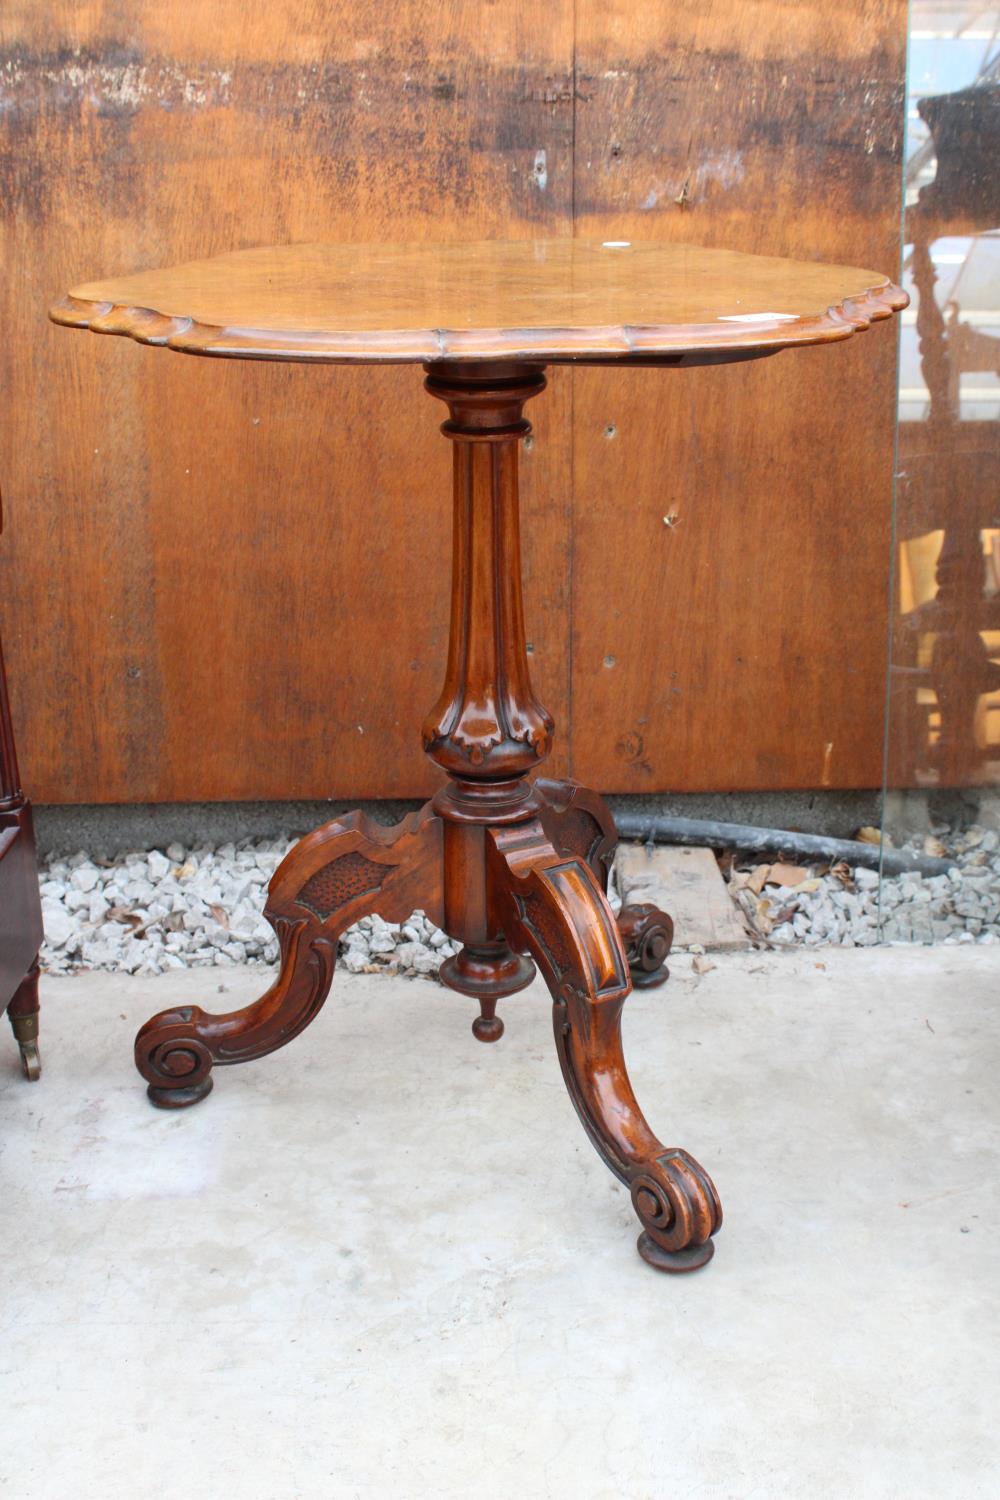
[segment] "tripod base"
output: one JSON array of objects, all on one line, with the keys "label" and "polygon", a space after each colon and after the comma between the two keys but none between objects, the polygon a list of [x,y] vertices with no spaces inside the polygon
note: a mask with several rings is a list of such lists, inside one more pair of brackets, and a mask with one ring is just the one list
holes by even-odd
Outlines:
[{"label": "tripod base", "polygon": [[[467,944],[441,967],[443,983],[478,1000],[481,1012],[471,1028],[480,1041],[497,1041],[505,1029],[495,1010],[499,1000],[528,986],[538,970],[552,994],[557,1049],[572,1100],[593,1143],[614,1173],[633,1188],[633,1201],[646,1230],[639,1242],[640,1255],[659,1270],[686,1271],[707,1263],[722,1213],[707,1174],[683,1152],[669,1151],[652,1135],[632,1091],[621,1047],[620,1014],[632,985],[623,930],[638,965],[670,950],[671,918],[653,908],[624,909],[616,921],[604,893],[615,837],[610,814],[598,795],[570,782],[538,781],[523,820],[476,831],[483,850],[482,877],[489,920],[503,936]],[[332,982],[340,933],[363,916],[377,912],[387,921],[403,921],[419,907],[439,926],[446,925],[443,892],[448,885],[446,823],[429,805],[394,828],[385,828],[356,813],[332,822],[303,839],[282,862],[271,883],[265,914],[278,935],[281,951],[280,973],[264,997],[242,1010],[216,1016],[193,1006],[162,1013],[145,1024],[136,1041],[136,1061],[158,1108],[183,1109],[203,1100],[213,1087],[212,1068],[260,1058],[296,1037],[318,1013]]]}]

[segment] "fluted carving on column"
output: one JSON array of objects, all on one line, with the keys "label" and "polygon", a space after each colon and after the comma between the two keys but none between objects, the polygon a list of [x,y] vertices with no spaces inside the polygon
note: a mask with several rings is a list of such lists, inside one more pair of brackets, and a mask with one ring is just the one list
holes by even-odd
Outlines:
[{"label": "fluted carving on column", "polygon": [[454,443],[454,542],[450,644],[444,687],[423,728],[423,742],[429,756],[451,776],[482,780],[522,776],[549,754],[554,721],[533,693],[526,650],[521,581],[518,479],[518,443],[531,429],[523,414],[524,401],[545,389],[544,375],[539,367],[508,367],[505,377],[467,367],[442,373],[430,367],[426,388],[448,404],[451,416],[441,429]]}]

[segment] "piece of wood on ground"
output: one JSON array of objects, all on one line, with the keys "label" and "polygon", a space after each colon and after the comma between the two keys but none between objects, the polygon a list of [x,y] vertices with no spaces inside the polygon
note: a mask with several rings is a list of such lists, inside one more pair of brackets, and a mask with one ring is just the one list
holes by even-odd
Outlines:
[{"label": "piece of wood on ground", "polygon": [[669,914],[675,922],[675,942],[679,947],[700,944],[707,950],[746,948],[748,941],[747,932],[728,892],[713,852],[709,849],[694,847],[652,846],[624,843],[619,846],[616,861],[616,880],[624,903],[650,902]]}]

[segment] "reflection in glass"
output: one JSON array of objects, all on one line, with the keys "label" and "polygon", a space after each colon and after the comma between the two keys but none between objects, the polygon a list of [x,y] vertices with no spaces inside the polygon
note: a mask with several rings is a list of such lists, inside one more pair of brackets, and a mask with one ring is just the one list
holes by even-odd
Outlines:
[{"label": "reflection in glass", "polygon": [[[912,300],[901,329],[896,581],[890,702],[889,787],[926,790],[920,802],[935,821],[952,826],[973,820],[982,813],[982,788],[1000,784],[1000,46],[996,8],[915,0],[912,12],[904,276]],[[889,835],[894,816],[905,822],[899,798],[889,803]]]}]

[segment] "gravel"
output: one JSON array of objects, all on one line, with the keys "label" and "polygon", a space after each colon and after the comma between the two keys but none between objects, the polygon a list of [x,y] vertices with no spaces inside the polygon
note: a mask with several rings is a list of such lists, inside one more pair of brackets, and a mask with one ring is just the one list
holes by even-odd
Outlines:
[{"label": "gravel", "polygon": [[[42,952],[42,964],[50,974],[86,969],[148,974],[189,967],[229,967],[246,964],[274,965],[278,957],[277,939],[262,915],[268,881],[294,841],[286,838],[189,849],[173,843],[164,850],[130,851],[114,861],[95,860],[82,851],[68,857],[51,857],[39,875],[46,940]],[[341,961],[351,972],[435,973],[442,959],[458,948],[419,911],[403,924],[387,923],[377,916],[364,918],[341,937]]]},{"label": "gravel", "polygon": [[877,871],[843,865],[807,867],[805,879],[796,884],[764,884],[756,891],[752,873],[767,867],[736,864],[729,871],[729,891],[742,911],[753,940],[767,946],[817,945],[868,946],[877,943],[993,944],[1000,941],[1000,838],[995,831],[975,826],[956,836],[944,833],[908,843],[902,847],[953,861],[946,874],[932,876],[910,873],[880,880]]},{"label": "gravel", "polygon": [[[161,850],[126,852],[114,861],[95,860],[82,851],[68,857],[51,856],[40,875],[45,934],[41,961],[48,972],[58,974],[84,969],[153,974],[179,968],[274,964],[279,954],[274,932],[262,917],[268,880],[294,841],[286,838],[188,849],[174,843]],[[1000,941],[1000,839],[994,831],[975,826],[960,835],[924,840],[924,850],[955,860],[948,874],[929,878],[913,873],[882,881],[869,869],[816,866],[797,885],[765,884],[761,866],[733,864],[728,873],[730,892],[743,914],[751,939],[764,946],[821,945],[865,946],[878,942],[991,944]],[[391,972],[412,976],[435,975],[441,961],[459,948],[418,911],[403,924],[387,923],[377,916],[364,918],[341,938],[341,963],[351,972]]]}]

